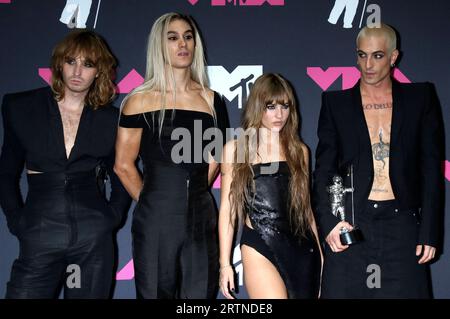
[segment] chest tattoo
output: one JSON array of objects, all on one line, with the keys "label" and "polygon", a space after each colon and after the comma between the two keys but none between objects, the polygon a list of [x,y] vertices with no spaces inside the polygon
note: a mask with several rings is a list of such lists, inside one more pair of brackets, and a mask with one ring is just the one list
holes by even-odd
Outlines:
[{"label": "chest tattoo", "polygon": [[379,142],[373,144],[372,147],[372,152],[375,160],[380,161],[384,164],[383,165],[382,169],[384,169],[386,165],[385,158],[386,160],[389,156],[390,147],[390,143],[385,143],[383,140],[383,130],[384,129],[380,128],[379,135]]}]

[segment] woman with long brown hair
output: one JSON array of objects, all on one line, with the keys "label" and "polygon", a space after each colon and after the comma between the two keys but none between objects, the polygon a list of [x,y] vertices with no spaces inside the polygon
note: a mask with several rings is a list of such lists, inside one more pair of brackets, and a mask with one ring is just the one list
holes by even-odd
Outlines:
[{"label": "woman with long brown hair", "polygon": [[238,223],[242,221],[241,249],[245,287],[250,298],[317,298],[319,293],[321,262],[321,254],[317,237],[317,232],[310,204],[308,149],[298,135],[298,119],[294,95],[291,87],[286,80],[277,74],[265,74],[256,80],[253,86],[242,116],[242,127],[244,131],[238,139],[227,143],[224,148],[221,170],[221,203],[219,216],[220,264],[220,288],[225,297],[234,298],[230,292],[234,291],[234,273],[230,262],[234,232]]}]

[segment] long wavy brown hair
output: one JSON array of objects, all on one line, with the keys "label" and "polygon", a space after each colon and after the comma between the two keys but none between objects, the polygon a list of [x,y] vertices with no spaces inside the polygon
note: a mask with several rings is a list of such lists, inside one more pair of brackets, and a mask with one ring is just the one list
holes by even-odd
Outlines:
[{"label": "long wavy brown hair", "polygon": [[93,31],[85,30],[78,30],[70,33],[60,42],[56,45],[53,51],[51,60],[52,80],[51,87],[57,101],[63,100],[65,92],[65,85],[63,79],[62,67],[66,60],[71,58],[75,58],[79,55],[83,55],[86,59],[96,67],[98,71],[98,76],[94,81],[90,88],[85,100],[87,104],[96,109],[112,101],[115,96],[115,86],[113,82],[115,74],[116,60],[109,49],[105,41]]},{"label": "long wavy brown hair", "polygon": [[[262,118],[268,104],[275,102],[282,105],[288,102],[290,112],[286,123],[280,132],[280,149],[285,155],[291,175],[289,185],[289,215],[291,227],[295,234],[303,237],[310,229],[313,218],[310,200],[308,153],[307,147],[301,140],[299,134],[299,119],[296,102],[292,88],[288,82],[278,74],[269,73],[261,76],[254,83],[242,114],[241,125],[245,133],[256,130],[262,127]],[[245,206],[251,205],[253,191],[255,187],[253,177],[252,162],[253,148],[249,140],[250,134],[243,134],[237,139],[234,159],[232,165],[233,169],[232,182],[230,187],[231,219],[233,224],[237,217],[241,220],[245,220],[246,214]],[[242,159],[237,158],[239,152],[243,154]],[[254,150],[259,150],[259,140]]]}]

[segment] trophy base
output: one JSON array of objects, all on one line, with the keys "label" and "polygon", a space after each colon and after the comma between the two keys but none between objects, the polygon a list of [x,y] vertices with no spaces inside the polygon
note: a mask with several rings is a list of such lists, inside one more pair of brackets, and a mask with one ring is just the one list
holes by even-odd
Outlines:
[{"label": "trophy base", "polygon": [[340,240],[343,245],[351,245],[356,244],[364,240],[364,238],[360,229],[356,228],[352,229],[354,230],[348,231],[343,231],[340,235]]}]

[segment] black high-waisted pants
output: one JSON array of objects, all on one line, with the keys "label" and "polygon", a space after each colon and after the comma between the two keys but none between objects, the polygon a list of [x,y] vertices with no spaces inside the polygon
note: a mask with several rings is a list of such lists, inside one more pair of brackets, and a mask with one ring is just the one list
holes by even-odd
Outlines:
[{"label": "black high-waisted pants", "polygon": [[208,190],[208,166],[189,171],[174,164],[160,163],[153,163],[146,167],[146,173],[144,177],[144,185],[134,212],[132,229],[133,241],[133,252],[137,297],[147,299],[171,299],[175,298],[188,299],[210,299],[216,297],[219,276],[218,269],[217,212],[215,208],[212,196]]},{"label": "black high-waisted pants", "polygon": [[114,254],[113,231],[116,217],[98,188],[94,171],[68,175],[61,173],[53,173],[31,174],[27,176],[29,189],[24,208],[20,212],[18,224],[18,237],[20,245],[19,257],[14,261],[7,289],[6,298],[56,298],[64,285],[64,298],[109,298],[113,275]]}]

